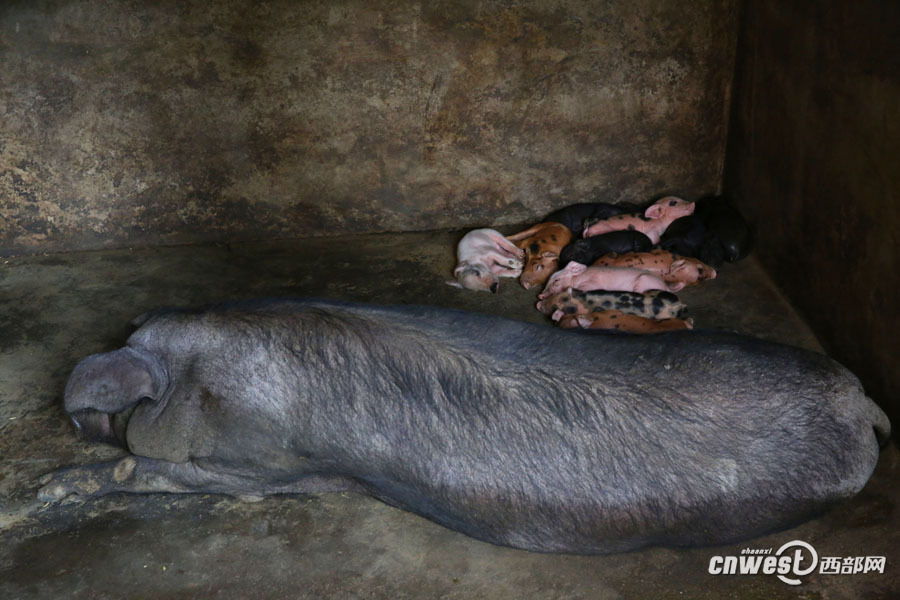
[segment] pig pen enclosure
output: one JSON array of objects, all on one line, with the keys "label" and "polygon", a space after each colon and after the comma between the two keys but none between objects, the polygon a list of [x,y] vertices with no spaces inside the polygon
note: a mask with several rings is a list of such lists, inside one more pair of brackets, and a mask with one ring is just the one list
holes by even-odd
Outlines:
[{"label": "pig pen enclosure", "polygon": [[[0,598],[423,597],[522,598],[890,598],[900,590],[897,443],[888,442],[866,487],[853,498],[796,527],[726,546],[646,549],[611,555],[538,554],[480,542],[365,496],[350,494],[277,495],[253,502],[212,494],[110,495],[79,504],[37,501],[42,476],[58,468],[124,456],[122,449],[79,440],[61,405],[67,377],[80,358],[122,346],[130,320],[147,310],[248,298],[295,296],[461,308],[555,327],[535,306],[537,291],[503,278],[496,295],[451,287],[456,245],[466,231],[486,226],[512,234],[575,202],[643,205],[665,195],[734,203],[755,229],[755,245],[748,258],[721,265],[716,278],[678,291],[697,329],[726,329],[827,353],[853,371],[895,424],[898,411],[900,193],[900,4],[886,1],[790,3],[769,0],[446,2],[310,2],[34,0],[0,4],[0,487]],[[793,587],[772,574],[713,574],[711,559],[782,547],[797,539],[814,547],[820,564]]]}]

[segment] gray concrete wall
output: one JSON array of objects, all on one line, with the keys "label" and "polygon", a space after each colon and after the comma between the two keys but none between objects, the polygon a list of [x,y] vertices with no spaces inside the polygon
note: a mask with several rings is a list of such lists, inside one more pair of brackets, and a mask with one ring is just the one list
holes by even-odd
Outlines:
[{"label": "gray concrete wall", "polygon": [[746,2],[741,31],[734,101],[735,109],[727,159],[726,192],[739,198],[742,208],[755,219],[759,230],[758,253],[767,269],[810,323],[829,353],[859,375],[868,391],[900,424],[900,309],[900,166],[900,3],[871,0],[788,3],[775,0]]},{"label": "gray concrete wall", "polygon": [[668,191],[693,196],[718,191],[723,165],[727,106],[735,47],[736,0],[615,0],[600,3],[571,0],[420,2],[361,0],[321,2],[202,0],[32,0],[0,3],[0,254],[136,245],[462,227],[530,221],[557,207],[582,200],[639,201]]}]

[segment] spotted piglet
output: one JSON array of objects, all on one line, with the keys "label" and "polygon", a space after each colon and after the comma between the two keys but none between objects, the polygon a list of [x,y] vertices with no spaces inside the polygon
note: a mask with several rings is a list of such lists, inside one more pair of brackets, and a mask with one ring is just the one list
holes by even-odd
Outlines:
[{"label": "spotted piglet", "polygon": [[642,214],[638,213],[614,216],[600,220],[592,224],[583,231],[583,238],[591,237],[612,231],[625,230],[636,230],[648,236],[654,245],[660,243],[660,236],[673,221],[681,217],[693,214],[695,207],[694,203],[672,196],[667,196],[650,205]]},{"label": "spotted piglet", "polygon": [[557,269],[561,250],[569,244],[573,233],[565,226],[556,222],[543,222],[516,234],[511,235],[506,238],[525,251],[526,260],[520,280],[521,285],[526,289],[543,285],[547,280]]},{"label": "spotted piglet", "polygon": [[655,333],[683,329],[693,329],[693,323],[691,319],[685,319],[671,318],[658,320],[626,313],[618,310],[606,310],[591,313],[587,315],[566,315],[559,322],[560,328],[576,328],[610,330],[632,333]]},{"label": "spotted piglet", "polygon": [[591,266],[606,267],[629,267],[642,269],[655,273],[668,283],[675,283],[679,282],[689,285],[695,284],[708,279],[714,279],[717,274],[715,269],[699,260],[691,257],[679,256],[672,252],[660,249],[649,252],[633,252],[614,255],[606,255],[593,262]]},{"label": "spotted piglet", "polygon": [[679,318],[685,313],[686,305],[675,295],[666,291],[650,291],[646,293],[608,291],[602,290],[584,291],[568,288],[567,290],[537,302],[537,309],[557,322],[566,315],[586,315],[595,311],[612,309],[639,316],[658,319]]}]

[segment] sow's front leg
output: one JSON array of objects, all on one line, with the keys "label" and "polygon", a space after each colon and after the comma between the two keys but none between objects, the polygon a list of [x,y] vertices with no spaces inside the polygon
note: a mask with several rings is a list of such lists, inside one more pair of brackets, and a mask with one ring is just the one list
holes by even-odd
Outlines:
[{"label": "sow's front leg", "polygon": [[247,500],[258,500],[262,496],[281,493],[319,493],[353,491],[360,492],[361,485],[345,477],[309,475],[294,482],[266,485],[250,475],[222,471],[196,461],[178,463],[132,455],[115,461],[65,468],[46,475],[41,480],[43,486],[38,492],[38,499],[43,502],[80,501],[109,494],[122,492],[135,493],[169,492],[174,493],[218,493],[227,494]]}]

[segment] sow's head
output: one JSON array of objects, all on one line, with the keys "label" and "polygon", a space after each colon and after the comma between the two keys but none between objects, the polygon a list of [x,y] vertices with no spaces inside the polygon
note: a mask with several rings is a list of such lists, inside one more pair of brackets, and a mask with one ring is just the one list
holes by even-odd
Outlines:
[{"label": "sow's head", "polygon": [[158,399],[168,383],[165,369],[158,359],[149,353],[127,347],[108,353],[91,355],[80,362],[72,372],[65,389],[64,408],[82,437],[89,440],[125,445],[125,433],[128,419],[137,405],[143,401]]}]

